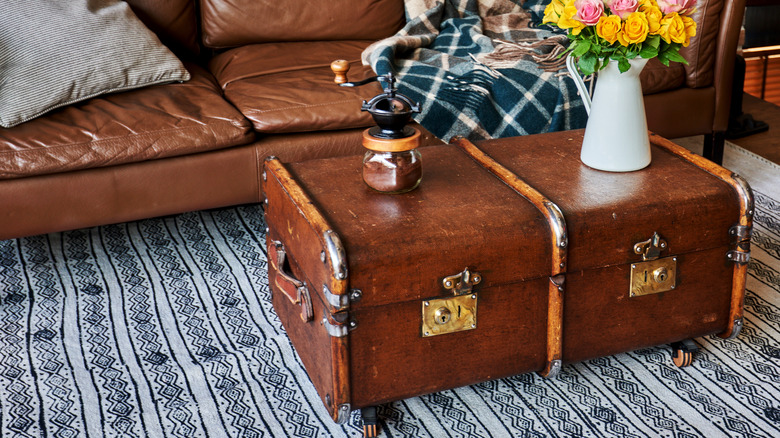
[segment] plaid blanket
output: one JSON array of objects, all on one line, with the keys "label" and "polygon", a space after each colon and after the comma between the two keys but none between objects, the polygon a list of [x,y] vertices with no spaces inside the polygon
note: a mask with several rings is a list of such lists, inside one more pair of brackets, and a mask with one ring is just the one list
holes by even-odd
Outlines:
[{"label": "plaid blanket", "polygon": [[414,119],[440,139],[448,140],[457,135],[475,140],[523,135],[584,127],[587,117],[573,81],[567,74],[563,57],[559,57],[568,41],[565,35],[555,32],[548,26],[539,26],[547,0],[405,0],[407,25],[395,35],[372,45],[363,54],[363,62],[371,66],[379,74],[394,73],[398,79],[398,91],[421,103],[422,111]]}]

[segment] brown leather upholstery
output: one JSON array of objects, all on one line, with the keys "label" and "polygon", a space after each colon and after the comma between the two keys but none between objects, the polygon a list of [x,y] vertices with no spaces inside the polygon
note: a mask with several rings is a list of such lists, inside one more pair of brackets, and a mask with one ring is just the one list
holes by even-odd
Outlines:
[{"label": "brown leather upholstery", "polygon": [[[364,152],[361,143],[363,129],[268,136],[252,144],[213,151],[163,159],[1,181],[0,190],[0,240],[32,235],[142,219],[210,208],[259,202],[264,197],[260,190],[261,166],[267,156],[274,155],[288,162],[348,155],[359,155]],[[441,143],[431,133],[415,124],[422,133],[421,145]]]},{"label": "brown leather upholstery", "polygon": [[644,94],[653,94],[661,91],[677,89],[683,86],[685,82],[685,72],[684,65],[679,63],[672,63],[667,67],[662,64],[656,57],[648,61],[640,76],[642,88]]},{"label": "brown leather upholstery", "polygon": [[715,113],[715,88],[711,87],[696,89],[682,87],[676,90],[644,96],[644,100],[649,130],[667,138],[675,138],[712,132],[712,123]]},{"label": "brown leather upholstery", "polygon": [[337,59],[351,60],[350,80],[359,80],[374,74],[370,69],[360,64],[360,53],[371,43],[362,41],[340,41],[335,42],[302,42],[255,44],[232,49],[215,57],[210,64],[210,68],[223,88],[225,97],[237,107],[253,124],[255,130],[261,133],[289,133],[353,128],[370,126],[372,121],[368,113],[360,111],[362,102],[381,92],[381,88],[375,83],[356,88],[339,87],[333,81],[334,76],[330,69],[330,63]]},{"label": "brown leather upholstery", "polygon": [[[349,155],[357,155],[361,157],[367,151],[362,146],[363,129],[348,130],[268,136],[256,143],[259,157],[263,158],[274,155],[284,162],[299,162],[313,159],[326,158]],[[416,123],[409,124],[421,132],[420,145],[424,146],[442,144],[441,140],[437,139],[434,135]]]},{"label": "brown leather upholstery", "polygon": [[218,48],[232,47],[247,44],[266,42],[349,40],[374,40],[390,36],[403,26],[405,20],[403,4],[403,0],[329,0],[325,2],[314,2],[307,0],[201,0],[203,42],[207,47]]},{"label": "brown leather upholstery", "polygon": [[161,41],[177,53],[181,53],[181,48],[196,55],[200,51],[198,42],[197,19],[195,0],[126,0],[139,18],[160,37]]},{"label": "brown leather upholstery", "polygon": [[[684,66],[685,80],[679,87],[657,87],[663,80],[650,80],[643,74],[643,87],[649,129],[668,138],[707,134],[705,141],[711,143],[710,148],[723,149],[722,134],[727,129],[736,49],[744,13],[745,0],[709,0],[699,2],[694,16],[698,24],[697,35],[693,38],[689,47],[682,49],[681,53],[689,62],[689,66]],[[649,62],[647,75],[652,77],[658,73]],[[705,154],[708,147],[705,143]]]},{"label": "brown leather upholstery", "polygon": [[88,227],[216,207],[254,202],[258,200],[258,171],[255,147],[242,146],[212,152],[113,166],[3,181],[0,188],[0,239],[4,239]]},{"label": "brown leather upholstery", "polygon": [[685,57],[689,64],[684,66],[686,73],[686,86],[692,88],[699,88],[713,85],[714,78],[713,67],[715,63],[716,51],[714,50],[720,30],[720,15],[723,9],[724,1],[699,1],[693,17],[697,24],[697,33],[687,48],[681,49],[681,54]]},{"label": "brown leather upholstery", "polygon": [[715,106],[715,118],[713,131],[724,133],[728,126],[728,121],[737,45],[745,10],[745,0],[724,0],[724,7],[719,20],[719,33],[715,43],[714,85],[716,89]]},{"label": "brown leather upholstery", "polygon": [[222,98],[218,85],[204,69],[193,64],[185,64],[193,78],[188,82],[154,86],[127,92],[107,95],[63,108],[52,113],[9,129],[0,129],[0,179],[14,178],[71,171],[188,154],[249,143],[254,139],[250,124],[239,112]]}]

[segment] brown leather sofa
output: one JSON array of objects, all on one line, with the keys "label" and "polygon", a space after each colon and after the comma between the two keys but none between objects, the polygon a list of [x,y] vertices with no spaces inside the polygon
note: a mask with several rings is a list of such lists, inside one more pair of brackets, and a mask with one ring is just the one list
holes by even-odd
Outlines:
[{"label": "brown leather sofa", "polygon": [[[26,123],[0,131],[0,240],[230,205],[260,202],[261,163],[268,154],[292,161],[361,153],[361,131],[372,123],[359,104],[379,92],[379,86],[345,89],[334,86],[328,64],[342,57],[352,62],[351,80],[373,74],[359,63],[361,51],[375,40],[391,35],[404,25],[403,0],[334,0],[316,6],[305,0],[167,0],[127,0],[137,14],[184,62],[193,79],[184,83],[160,85],[99,97],[60,109]],[[668,137],[707,133],[718,139],[726,128],[734,52],[745,0],[710,0],[700,7],[700,35],[687,51],[691,66],[666,69],[650,65],[645,81],[650,129]],[[424,144],[438,141],[425,132]]]}]

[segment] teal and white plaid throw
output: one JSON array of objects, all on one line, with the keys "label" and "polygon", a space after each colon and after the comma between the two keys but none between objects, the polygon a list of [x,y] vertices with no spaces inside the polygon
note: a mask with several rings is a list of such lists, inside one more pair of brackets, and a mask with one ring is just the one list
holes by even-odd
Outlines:
[{"label": "teal and white plaid throw", "polygon": [[398,90],[421,104],[423,110],[414,119],[444,141],[460,135],[473,140],[523,135],[580,128],[584,127],[587,117],[573,81],[567,74],[563,57],[558,57],[568,42],[566,36],[546,26],[539,26],[546,0],[406,0],[407,25],[394,36],[373,44],[363,53],[363,62],[372,66],[378,74],[394,73],[398,78]]}]

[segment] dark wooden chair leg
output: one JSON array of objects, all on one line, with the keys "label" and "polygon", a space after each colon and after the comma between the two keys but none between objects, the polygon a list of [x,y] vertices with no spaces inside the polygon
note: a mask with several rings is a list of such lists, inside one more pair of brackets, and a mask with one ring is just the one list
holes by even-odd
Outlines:
[{"label": "dark wooden chair leg", "polygon": [[704,139],[703,156],[717,164],[722,165],[725,143],[725,132],[721,131],[717,131],[710,134],[705,134]]}]

